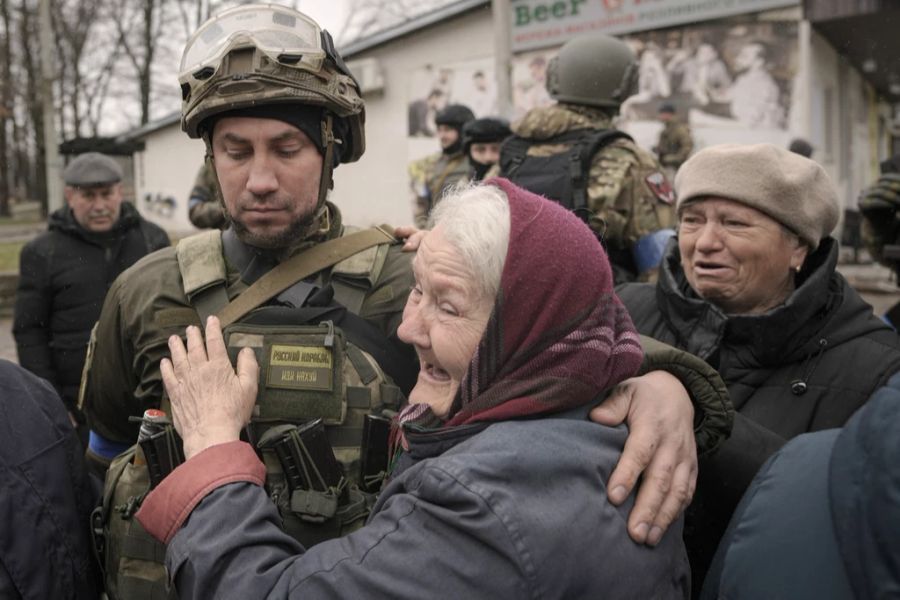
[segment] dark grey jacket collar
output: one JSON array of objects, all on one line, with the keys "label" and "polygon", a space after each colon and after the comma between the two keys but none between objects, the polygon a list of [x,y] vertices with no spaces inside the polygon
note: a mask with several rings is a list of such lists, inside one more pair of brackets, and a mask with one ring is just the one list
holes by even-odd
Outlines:
[{"label": "dark grey jacket collar", "polygon": [[661,268],[656,292],[659,308],[676,333],[686,350],[708,360],[726,339],[729,345],[738,345],[754,356],[756,364],[773,365],[801,358],[821,348],[818,334],[822,329],[822,320],[832,317],[842,302],[843,290],[835,270],[838,256],[837,240],[828,237],[808,258],[798,287],[785,303],[761,315],[743,316],[729,316],[710,303],[699,298],[689,286],[683,272],[677,239],[673,238],[670,242]]}]

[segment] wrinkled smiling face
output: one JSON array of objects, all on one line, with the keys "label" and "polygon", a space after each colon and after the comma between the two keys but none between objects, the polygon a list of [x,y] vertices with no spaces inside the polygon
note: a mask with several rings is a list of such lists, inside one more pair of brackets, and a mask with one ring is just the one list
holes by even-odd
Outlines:
[{"label": "wrinkled smiling face", "polygon": [[409,397],[410,403],[428,403],[436,415],[443,418],[447,417],[458,389],[485,329],[495,301],[479,290],[471,270],[453,244],[447,242],[439,225],[424,237],[418,250],[413,266],[416,283],[409,296],[398,332],[400,339],[414,346],[420,361],[420,370],[417,382]]},{"label": "wrinkled smiling face", "polygon": [[276,249],[287,248],[299,238],[314,218],[318,202],[318,193],[323,159],[317,147],[301,130],[280,120],[251,117],[224,117],[215,124],[212,139],[214,163],[226,210],[240,239],[250,245],[262,248]]},{"label": "wrinkled smiling face", "polygon": [[119,218],[123,197],[121,183],[84,187],[75,187],[67,186],[64,191],[66,201],[76,221],[82,227],[88,231],[95,232],[105,232],[111,230]]},{"label": "wrinkled smiling face", "polygon": [[807,253],[807,246],[773,219],[758,210],[728,199],[709,198],[690,202],[680,209],[678,237],[679,247],[684,274],[691,288],[702,298],[717,306],[728,314],[761,314],[782,303],[794,289],[793,279],[796,268],[802,265]]}]

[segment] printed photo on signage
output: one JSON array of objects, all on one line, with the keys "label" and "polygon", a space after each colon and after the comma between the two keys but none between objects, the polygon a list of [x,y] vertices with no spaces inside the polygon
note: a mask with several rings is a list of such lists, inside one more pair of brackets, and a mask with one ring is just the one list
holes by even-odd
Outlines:
[{"label": "printed photo on signage", "polygon": [[413,74],[408,105],[408,135],[413,138],[431,138],[435,136],[436,130],[434,118],[438,111],[450,104],[463,104],[469,107],[478,118],[497,115],[497,96],[492,59],[486,58],[459,63],[450,63],[442,65],[427,65]]},{"label": "printed photo on signage", "polygon": [[654,119],[661,104],[673,105],[683,118],[689,118],[693,124],[718,123],[722,125],[737,125],[747,129],[782,130],[787,127],[793,82],[797,69],[797,31],[795,22],[765,22],[739,25],[714,25],[635,34],[624,38],[635,50],[639,58],[640,74],[638,93],[627,100],[621,110],[624,120]]},{"label": "printed photo on signage", "polygon": [[551,59],[556,55],[558,48],[553,49],[536,51],[519,54],[513,59],[512,74],[512,100],[515,120],[521,118],[525,113],[534,108],[546,106],[554,103],[546,88],[546,77],[547,67]]}]

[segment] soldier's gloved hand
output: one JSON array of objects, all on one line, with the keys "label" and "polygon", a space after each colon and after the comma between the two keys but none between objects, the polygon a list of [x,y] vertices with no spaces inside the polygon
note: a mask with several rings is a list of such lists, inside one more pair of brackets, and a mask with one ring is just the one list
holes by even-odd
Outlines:
[{"label": "soldier's gloved hand", "polygon": [[409,226],[399,226],[394,229],[394,233],[397,238],[406,240],[402,249],[405,252],[413,252],[417,251],[422,239],[428,230],[420,229],[415,226],[407,225]]},{"label": "soldier's gloved hand", "polygon": [[592,410],[590,416],[593,421],[610,426],[628,423],[629,434],[621,457],[608,483],[608,497],[613,504],[621,504],[633,489],[639,477],[644,474],[628,523],[629,534],[635,542],[656,546],[668,527],[690,503],[696,486],[698,463],[694,432],[694,409],[688,392],[676,377],[665,371],[652,371],[645,375],[629,379],[616,386],[602,404]]},{"label": "soldier's gloved hand", "polygon": [[249,422],[256,399],[259,368],[252,350],[246,347],[239,352],[236,370],[232,367],[228,357],[219,322],[216,317],[208,317],[206,329],[207,341],[204,345],[203,335],[197,326],[189,326],[186,331],[187,349],[178,336],[170,337],[168,343],[172,359],[162,359],[160,367],[163,380],[172,408],[174,426],[182,437],[185,457],[189,459],[203,450],[214,445],[238,440],[243,427]]}]

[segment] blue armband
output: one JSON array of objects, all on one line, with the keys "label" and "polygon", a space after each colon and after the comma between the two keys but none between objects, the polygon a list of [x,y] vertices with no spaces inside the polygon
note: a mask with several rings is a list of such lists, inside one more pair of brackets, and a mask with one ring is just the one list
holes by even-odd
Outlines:
[{"label": "blue armband", "polygon": [[111,460],[129,448],[132,444],[125,444],[106,439],[95,432],[92,429],[89,433],[89,441],[88,448],[95,454],[107,459]]}]

